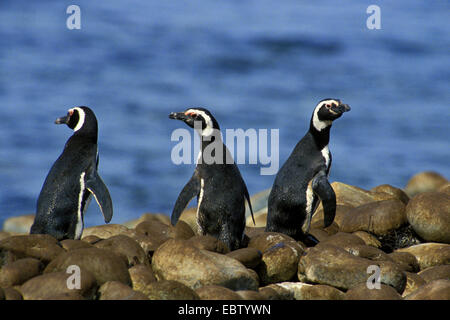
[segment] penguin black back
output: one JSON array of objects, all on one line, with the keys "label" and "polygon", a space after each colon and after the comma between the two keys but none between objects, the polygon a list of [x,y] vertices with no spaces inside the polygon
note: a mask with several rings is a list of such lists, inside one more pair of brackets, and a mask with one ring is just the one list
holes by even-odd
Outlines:
[{"label": "penguin black back", "polygon": [[74,130],[74,134],[67,141],[63,151],[50,170],[46,178],[37,202],[37,211],[34,223],[31,229],[31,233],[42,233],[49,234],[58,239],[79,239],[82,233],[83,225],[83,215],[89,203],[91,194],[93,194],[105,217],[105,221],[109,222],[112,216],[112,203],[109,192],[97,172],[98,162],[97,140],[98,130],[97,118],[90,108],[82,106],[70,109],[65,117],[57,118],[55,124],[65,124]]},{"label": "penguin black back", "polygon": [[174,207],[171,218],[172,225],[176,224],[182,212],[190,201],[197,195],[197,221],[200,233],[211,235],[223,241],[232,251],[240,247],[244,238],[245,218],[245,203],[247,199],[253,218],[253,214],[247,188],[238,168],[231,156],[230,152],[222,142],[219,124],[209,111],[204,108],[190,108],[182,112],[172,113],[168,116],[172,119],[181,120],[198,132],[201,139],[201,150],[197,161],[197,165],[193,175],[179,195]]},{"label": "penguin black back", "polygon": [[308,244],[314,244],[319,241],[308,234],[311,219],[320,199],[324,207],[324,227],[331,225],[334,219],[336,206],[335,194],[328,181],[328,175],[330,170],[332,158],[328,147],[332,122],[342,116],[343,113],[350,110],[349,106],[341,103],[340,99],[324,99],[318,103],[314,110],[311,118],[309,131],[305,135],[297,144],[287,160],[280,169],[275,179],[268,201],[268,212],[266,230],[284,233],[297,240],[301,240]]}]

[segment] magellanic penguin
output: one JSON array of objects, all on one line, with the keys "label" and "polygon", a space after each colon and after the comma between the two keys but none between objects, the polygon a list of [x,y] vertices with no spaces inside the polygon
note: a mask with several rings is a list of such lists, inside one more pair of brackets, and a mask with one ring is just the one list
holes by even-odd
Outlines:
[{"label": "magellanic penguin", "polygon": [[268,212],[266,230],[287,234],[297,240],[303,241],[308,245],[315,245],[319,241],[308,233],[312,216],[318,205],[320,198],[324,209],[324,227],[330,226],[334,220],[336,208],[336,196],[328,181],[328,177],[332,160],[329,148],[330,131],[333,121],[339,118],[345,112],[349,111],[350,107],[337,99],[324,99],[318,103],[313,112],[309,130],[303,138],[298,142],[290,156],[278,172],[268,199]]},{"label": "magellanic penguin", "polygon": [[34,223],[31,228],[31,234],[49,234],[59,240],[66,239],[80,239],[84,226],[83,217],[93,194],[101,210],[107,223],[111,220],[113,213],[113,208],[109,191],[97,172],[99,158],[97,144],[98,126],[96,117],[91,108],[80,106],[68,110],[67,116],[56,119],[55,124],[66,124],[70,128],[74,130],[74,134],[67,141],[63,151],[50,170],[43,185],[37,203],[37,211]]},{"label": "magellanic penguin", "polygon": [[206,108],[190,108],[183,112],[171,113],[170,118],[184,121],[187,125],[195,129],[200,134],[201,148],[194,174],[182,190],[176,201],[171,217],[171,223],[175,225],[184,209],[193,198],[197,195],[197,221],[200,234],[213,236],[222,241],[232,250],[238,249],[243,245],[245,222],[245,200],[247,200],[253,218],[253,213],[247,188],[238,168],[231,156],[229,151],[222,141],[218,122]]}]

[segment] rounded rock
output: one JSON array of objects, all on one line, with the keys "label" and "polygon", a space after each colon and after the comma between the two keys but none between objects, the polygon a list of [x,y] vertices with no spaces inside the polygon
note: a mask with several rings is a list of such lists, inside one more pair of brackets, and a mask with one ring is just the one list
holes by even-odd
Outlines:
[{"label": "rounded rock", "polygon": [[93,245],[98,248],[109,250],[117,254],[122,255],[126,258],[128,262],[128,266],[131,267],[137,264],[149,264],[147,256],[145,252],[137,242],[133,239],[125,235],[121,234],[98,242]]},{"label": "rounded rock", "polygon": [[262,257],[262,255],[261,251],[255,248],[240,248],[242,249],[238,249],[226,254],[227,256],[235,259],[242,263],[245,267],[252,269],[253,269],[258,266],[261,261]]},{"label": "rounded rock", "polygon": [[450,264],[450,244],[434,243],[425,243],[416,245],[406,248],[399,249],[395,252],[407,252],[415,256],[417,260],[421,271],[429,267],[440,265]]},{"label": "rounded rock", "polygon": [[405,205],[399,199],[393,199],[387,200],[378,201],[359,206],[349,211],[343,220],[341,226],[341,231],[346,232],[364,231],[378,235],[385,235],[407,223],[405,209]]},{"label": "rounded rock", "polygon": [[300,282],[283,282],[281,283],[277,283],[276,285],[286,289],[292,293],[295,300],[344,300],[344,293],[341,291],[331,286],[325,285],[316,285],[308,284]]},{"label": "rounded rock", "polygon": [[429,171],[425,171],[417,174],[409,180],[405,189],[406,194],[411,197],[415,196],[417,194],[430,191],[436,191],[448,182],[448,180],[438,173]]},{"label": "rounded rock", "polygon": [[227,245],[223,242],[212,236],[208,235],[196,235],[191,238],[186,242],[190,245],[191,245],[196,248],[203,250],[211,251],[213,252],[225,254],[229,253],[230,251]]},{"label": "rounded rock", "polygon": [[441,266],[436,266],[425,269],[418,273],[418,275],[422,277],[427,283],[436,280],[443,279],[450,280],[450,265],[439,265]]},{"label": "rounded rock", "polygon": [[156,279],[150,266],[139,264],[141,265],[136,265],[132,267],[128,270],[130,275],[131,280],[133,289],[139,291],[143,291],[147,285],[151,283],[156,281]]},{"label": "rounded rock", "polygon": [[411,199],[406,208],[406,214],[408,221],[418,235],[427,241],[433,242],[450,243],[450,195],[438,192],[426,192],[417,195]]},{"label": "rounded rock", "polygon": [[422,286],[404,298],[406,300],[450,300],[450,280],[441,279],[439,280],[435,280],[428,283]]},{"label": "rounded rock", "polygon": [[369,191],[379,193],[386,193],[391,195],[403,202],[405,205],[409,202],[409,198],[407,194],[402,190],[398,188],[392,186],[388,184],[384,184],[373,188]]},{"label": "rounded rock", "polygon": [[222,286],[212,285],[209,285],[198,288],[195,291],[199,296],[201,300],[242,300],[242,297],[234,291]]},{"label": "rounded rock", "polygon": [[86,227],[83,231],[82,237],[81,239],[83,240],[89,236],[93,235],[99,237],[97,238],[106,239],[119,234],[123,234],[127,232],[128,228],[122,225],[118,224],[106,224],[104,225],[100,225],[87,228]]},{"label": "rounded rock", "polygon": [[416,290],[427,283],[426,282],[422,277],[421,278],[418,274],[409,272],[405,272],[405,273],[407,277],[407,281],[405,289],[402,294],[402,298],[408,295]]},{"label": "rounded rock", "polygon": [[109,250],[94,248],[83,248],[73,250],[63,253],[49,263],[44,272],[46,274],[59,271],[66,272],[67,268],[72,265],[78,266],[81,270],[81,271],[86,270],[93,275],[100,286],[107,281],[119,281],[129,285],[131,282],[127,267],[127,260],[122,256],[120,256]]},{"label": "rounded rock", "polygon": [[99,300],[148,300],[147,296],[142,293],[143,292],[136,291],[121,282],[115,281],[108,281],[101,286],[98,291],[100,295]]},{"label": "rounded rock", "polygon": [[200,299],[197,293],[193,290],[187,286],[177,281],[169,280],[160,280],[162,281],[153,282],[147,285],[142,292],[144,294],[151,300],[196,300]]},{"label": "rounded rock", "polygon": [[152,265],[155,276],[159,280],[176,280],[194,289],[207,285],[219,285],[227,287],[233,290],[256,290],[258,287],[258,278],[256,274],[253,270],[247,268],[237,260],[214,252],[198,249],[192,246],[186,241],[175,239],[170,239],[158,248],[155,252],[152,258]]},{"label": "rounded rock", "polygon": [[345,294],[345,300],[401,300],[402,298],[400,294],[396,290],[390,286],[384,284],[380,284],[380,288],[369,289],[366,283],[361,283],[349,289]]},{"label": "rounded rock", "polygon": [[39,275],[43,267],[41,262],[39,260],[32,258],[23,258],[25,259],[20,259],[10,264],[3,266],[0,270],[0,287],[11,287],[22,284],[28,280],[34,277]]}]

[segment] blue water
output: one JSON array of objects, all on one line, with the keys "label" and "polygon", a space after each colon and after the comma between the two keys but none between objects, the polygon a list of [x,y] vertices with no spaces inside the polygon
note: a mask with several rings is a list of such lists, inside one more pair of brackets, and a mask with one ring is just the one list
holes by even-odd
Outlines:
[{"label": "blue water", "polygon": [[[330,179],[367,188],[386,183],[403,188],[411,175],[424,170],[434,170],[449,178],[450,27],[448,21],[450,1],[341,1],[326,0],[319,3],[295,0],[277,2],[265,0],[243,1],[99,1],[12,1],[0,0],[0,223],[8,217],[34,212],[38,195],[50,167],[62,151],[65,141],[72,135],[69,127],[53,125],[54,119],[65,114],[69,108],[79,105],[89,105],[99,118],[100,173],[109,188],[114,203],[115,213],[112,222],[119,223],[135,218],[146,212],[161,212],[169,214],[180,191],[192,174],[195,165],[174,165],[171,160],[171,150],[177,144],[169,139],[174,129],[187,127],[182,123],[167,119],[169,112],[183,110],[190,106],[207,106],[223,128],[280,129],[280,165],[284,162],[297,142],[306,133],[314,105],[323,98],[338,97],[353,108],[333,125],[330,148],[334,156]],[[261,164],[239,166],[251,195],[272,186],[274,176],[260,176]],[[366,27],[367,7],[377,3],[381,9],[381,30],[370,30]],[[66,8],[73,3],[81,7],[81,30],[68,30]],[[98,207],[92,202],[85,218],[86,226],[104,223]]]}]

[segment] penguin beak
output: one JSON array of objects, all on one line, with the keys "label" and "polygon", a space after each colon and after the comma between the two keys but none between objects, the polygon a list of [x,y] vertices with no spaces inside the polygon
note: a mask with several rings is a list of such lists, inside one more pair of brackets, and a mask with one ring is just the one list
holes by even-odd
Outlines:
[{"label": "penguin beak", "polygon": [[169,114],[169,118],[172,119],[185,121],[189,119],[189,117],[183,112],[173,112]]},{"label": "penguin beak", "polygon": [[339,114],[341,114],[345,112],[347,112],[351,110],[350,106],[347,104],[341,104],[343,103],[340,104],[336,107],[332,108],[333,111]]},{"label": "penguin beak", "polygon": [[56,119],[54,123],[57,124],[66,124],[68,123],[70,119],[69,116],[63,116],[65,117],[60,117]]}]

